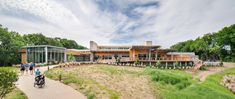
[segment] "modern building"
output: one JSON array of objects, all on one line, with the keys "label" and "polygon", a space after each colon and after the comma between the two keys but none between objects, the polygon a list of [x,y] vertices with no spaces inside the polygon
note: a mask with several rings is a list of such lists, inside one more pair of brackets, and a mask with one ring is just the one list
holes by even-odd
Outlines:
[{"label": "modern building", "polygon": [[193,65],[195,61],[197,59],[196,55],[192,52],[175,52],[175,50],[171,49],[161,49],[161,46],[152,44],[152,41],[146,41],[145,44],[140,45],[118,46],[110,45],[112,46],[103,45],[99,45],[95,42],[94,41],[90,41],[90,49],[86,50],[68,49],[53,46],[45,45],[31,46],[27,46],[21,49],[22,57],[22,62],[49,63],[53,63],[64,62],[69,61],[71,56],[74,57],[73,61],[82,62],[87,62],[108,63],[114,63],[118,62],[122,64],[133,64],[137,61],[142,65],[149,65],[154,64],[159,61],[163,64],[170,66],[175,65],[173,64],[177,62],[181,65]]},{"label": "modern building", "polygon": [[36,46],[26,46],[24,47],[20,50],[21,54],[21,62],[24,63],[32,62],[37,63],[47,63],[45,64],[49,63],[62,62],[68,61],[66,59],[67,56],[65,52],[66,52],[66,48],[53,46],[47,45],[38,45]]}]

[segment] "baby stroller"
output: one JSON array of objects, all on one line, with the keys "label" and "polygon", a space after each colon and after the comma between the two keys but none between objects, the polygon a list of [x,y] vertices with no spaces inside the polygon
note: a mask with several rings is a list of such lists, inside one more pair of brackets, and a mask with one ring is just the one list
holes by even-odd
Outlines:
[{"label": "baby stroller", "polygon": [[36,85],[40,88],[41,88],[45,86],[45,76],[41,75],[35,77],[34,88]]}]

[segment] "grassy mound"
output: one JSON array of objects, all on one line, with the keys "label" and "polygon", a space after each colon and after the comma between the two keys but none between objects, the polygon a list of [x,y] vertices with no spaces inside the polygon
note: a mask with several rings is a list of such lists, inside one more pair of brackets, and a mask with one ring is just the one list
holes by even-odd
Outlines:
[{"label": "grassy mound", "polygon": [[235,68],[229,69],[219,73],[208,76],[204,82],[201,82],[198,80],[193,79],[191,74],[185,72],[180,70],[163,70],[151,68],[142,68],[126,67],[103,65],[94,65],[90,66],[85,66],[74,68],[55,68],[45,73],[50,78],[54,79],[58,79],[59,75],[58,71],[62,73],[63,77],[63,82],[68,85],[69,85],[83,93],[90,99],[95,98],[99,99],[100,98],[108,98],[113,99],[122,98],[126,98],[130,99],[140,97],[144,99],[152,99],[156,98],[165,99],[235,99],[235,95],[227,89],[220,84],[220,82],[223,76],[228,74],[235,75]]},{"label": "grassy mound", "polygon": [[227,74],[235,74],[235,68],[226,70],[223,72],[208,76],[204,82],[200,82],[196,80],[193,80],[190,74],[188,74],[182,71],[174,70],[166,70],[148,69],[147,67],[146,72],[151,76],[153,83],[153,85],[155,89],[155,93],[160,97],[164,99],[235,99],[235,95],[220,84],[220,82],[223,76]]}]

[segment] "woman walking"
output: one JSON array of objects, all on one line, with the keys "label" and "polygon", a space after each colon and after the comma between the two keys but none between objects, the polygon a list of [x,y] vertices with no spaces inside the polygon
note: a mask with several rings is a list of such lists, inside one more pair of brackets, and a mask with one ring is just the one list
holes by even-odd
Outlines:
[{"label": "woman walking", "polygon": [[21,63],[20,67],[21,75],[24,75],[25,68],[25,64]]},{"label": "woman walking", "polygon": [[31,62],[29,68],[31,76],[32,74],[33,76],[34,69],[36,65],[36,64]]},{"label": "woman walking", "polygon": [[27,63],[23,65],[25,65],[25,69],[27,75],[28,74],[29,66],[29,64]]}]

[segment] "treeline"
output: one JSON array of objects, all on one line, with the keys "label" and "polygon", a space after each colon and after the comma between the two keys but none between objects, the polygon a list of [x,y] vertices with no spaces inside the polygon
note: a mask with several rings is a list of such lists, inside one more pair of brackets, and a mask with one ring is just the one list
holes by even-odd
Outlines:
[{"label": "treeline", "polygon": [[62,38],[53,38],[47,37],[42,34],[38,33],[34,34],[29,34],[21,35],[18,33],[13,31],[9,31],[6,27],[5,29],[1,24],[0,27],[0,66],[9,66],[13,64],[19,64],[21,60],[19,50],[21,48],[24,46],[29,45],[51,45],[56,46],[63,47],[71,49],[87,49],[86,47],[79,45],[73,40],[70,40]]},{"label": "treeline", "polygon": [[190,40],[183,42],[178,43],[170,47],[172,48],[178,50],[176,51],[185,52],[194,52],[198,55],[201,60],[205,60],[214,61],[218,60],[222,61],[226,61],[235,62],[235,24],[228,27],[225,27],[221,30],[217,32],[212,33],[208,33],[206,34],[202,37],[198,37],[198,38],[194,40]]}]

